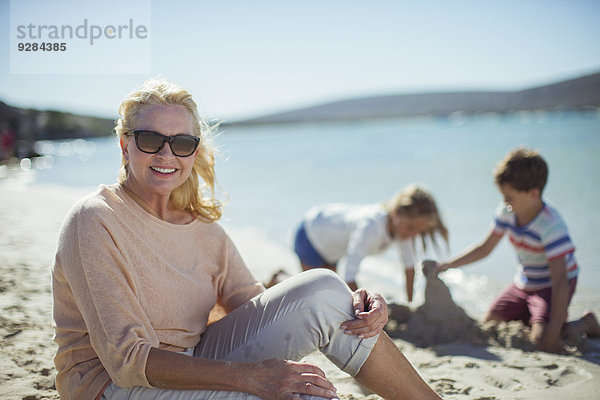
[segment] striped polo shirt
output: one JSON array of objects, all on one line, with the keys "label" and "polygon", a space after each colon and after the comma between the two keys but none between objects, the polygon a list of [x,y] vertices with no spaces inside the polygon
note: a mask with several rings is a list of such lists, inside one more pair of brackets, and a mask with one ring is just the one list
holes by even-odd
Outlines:
[{"label": "striped polo shirt", "polygon": [[543,208],[535,218],[524,226],[517,226],[516,217],[503,203],[498,207],[493,225],[493,233],[500,236],[508,231],[509,239],[516,251],[519,265],[514,281],[517,287],[529,291],[547,288],[552,286],[551,277],[548,262],[553,259],[564,257],[566,262],[567,279],[572,279],[578,275],[578,266],[574,254],[575,248],[568,233],[566,225],[556,210],[544,202]]}]

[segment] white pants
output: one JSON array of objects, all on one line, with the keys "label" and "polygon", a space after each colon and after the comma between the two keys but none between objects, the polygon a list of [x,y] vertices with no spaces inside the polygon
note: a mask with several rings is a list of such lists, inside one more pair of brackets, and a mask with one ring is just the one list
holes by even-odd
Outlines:
[{"label": "white pants", "polygon": [[[322,352],[338,367],[352,376],[356,375],[374,347],[378,337],[363,339],[345,333],[340,327],[342,323],[354,318],[351,293],[347,286],[332,272],[326,269],[313,269],[290,278],[257,296],[207,328],[198,345],[185,353],[195,357],[227,361],[254,362],[276,358],[296,361],[318,349]],[[123,388],[111,383],[100,398],[108,400],[188,400],[211,399],[258,399],[248,393],[202,390],[168,390],[143,387]]]}]

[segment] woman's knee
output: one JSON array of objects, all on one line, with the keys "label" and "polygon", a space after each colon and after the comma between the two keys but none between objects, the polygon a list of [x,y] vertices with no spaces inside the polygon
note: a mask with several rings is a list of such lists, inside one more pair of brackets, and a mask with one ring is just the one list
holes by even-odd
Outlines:
[{"label": "woman's knee", "polygon": [[351,298],[351,292],[349,288],[339,277],[336,273],[328,269],[322,268],[317,268],[301,273],[302,278],[299,289],[305,297],[314,299],[317,301],[331,299],[331,297],[340,297],[346,299]]},{"label": "woman's knee", "polygon": [[319,269],[306,272],[308,281],[304,286],[304,305],[319,313],[329,314],[332,318],[344,321],[353,317],[352,312],[352,293],[347,284],[340,279],[336,273],[326,269]]},{"label": "woman's knee", "polygon": [[327,269],[314,269],[300,273],[292,277],[269,289],[276,298],[280,298],[284,303],[297,305],[304,309],[311,309],[317,312],[327,312],[334,311],[344,315],[349,313],[352,318],[352,299],[351,292],[347,285],[333,272]]}]

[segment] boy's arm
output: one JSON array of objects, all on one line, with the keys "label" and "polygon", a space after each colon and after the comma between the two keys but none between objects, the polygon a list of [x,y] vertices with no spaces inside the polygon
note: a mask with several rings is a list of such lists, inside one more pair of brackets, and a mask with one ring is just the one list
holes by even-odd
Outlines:
[{"label": "boy's arm", "polygon": [[467,250],[453,259],[445,263],[438,264],[437,272],[441,272],[451,268],[455,268],[478,261],[491,253],[501,239],[502,235],[497,234],[492,230],[482,242],[474,247]]},{"label": "boy's arm", "polygon": [[540,344],[543,351],[551,352],[555,353],[560,351],[560,338],[563,325],[566,321],[567,315],[569,289],[566,272],[566,262],[564,257],[561,257],[549,260],[549,267],[552,283],[551,312],[550,319],[547,325]]}]

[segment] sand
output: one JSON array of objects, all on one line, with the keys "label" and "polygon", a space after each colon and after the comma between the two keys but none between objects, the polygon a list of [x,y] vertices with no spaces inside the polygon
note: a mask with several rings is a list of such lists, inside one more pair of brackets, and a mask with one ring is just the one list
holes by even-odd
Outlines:
[{"label": "sand", "polygon": [[[557,355],[538,352],[529,344],[520,324],[514,323],[497,326],[479,324],[453,303],[449,292],[441,280],[429,278],[427,282],[425,303],[413,309],[400,305],[389,305],[393,318],[387,328],[394,341],[425,380],[443,397],[449,399],[584,399],[597,397],[600,392],[600,340],[580,339],[569,344],[569,355]],[[67,210],[79,197],[89,191],[37,186],[25,183],[22,177],[0,177],[0,372],[0,399],[58,399],[54,384],[55,371],[52,360],[56,345],[52,342],[50,268],[60,225]],[[341,399],[379,399],[355,383],[348,375],[337,370],[324,356],[317,352],[306,358],[322,367],[335,385]],[[253,235],[238,231],[233,237],[250,266],[255,262],[268,263],[264,249],[256,249],[251,243]],[[272,271],[279,270],[283,265],[273,264]],[[292,256],[282,258],[293,262]]]}]

